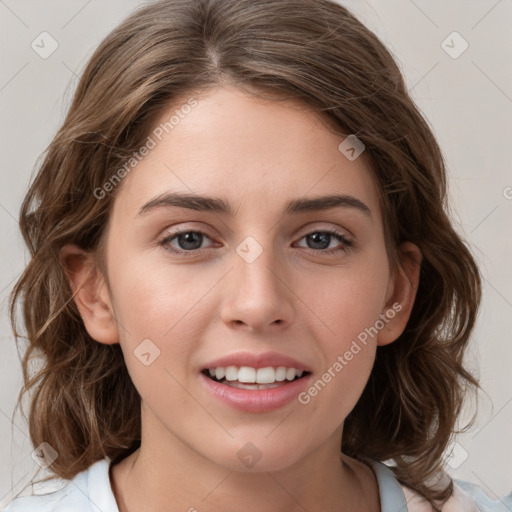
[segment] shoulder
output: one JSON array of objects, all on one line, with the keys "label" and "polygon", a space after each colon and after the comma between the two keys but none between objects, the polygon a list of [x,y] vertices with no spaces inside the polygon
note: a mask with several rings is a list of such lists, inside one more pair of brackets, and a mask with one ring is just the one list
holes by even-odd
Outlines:
[{"label": "shoulder", "polygon": [[[460,480],[453,480],[454,487],[451,497],[445,502],[441,508],[441,512],[510,512],[512,509],[512,493],[500,499],[492,499],[478,486],[472,483]],[[433,512],[433,508],[421,496],[405,486],[401,486],[407,503],[407,512]]]},{"label": "shoulder", "polygon": [[[377,478],[381,500],[381,506],[382,512],[434,512],[432,505],[419,494],[402,484],[397,480],[391,467],[381,462],[368,460],[375,472]],[[484,490],[475,484],[461,480],[454,479],[453,484],[453,492],[449,499],[440,507],[442,512],[512,512],[512,492],[505,496],[498,499],[493,499],[486,494]]]},{"label": "shoulder", "polygon": [[67,483],[66,485],[58,490],[44,494],[37,494],[15,498],[7,507],[3,512],[64,512],[64,510],[72,510],[78,512],[91,512],[84,502],[88,499],[80,491],[78,486],[74,483],[84,483],[84,475],[80,474],[80,478],[75,478]]},{"label": "shoulder", "polygon": [[477,505],[480,512],[510,512],[512,509],[512,491],[505,496],[493,500],[482,488],[475,484],[461,480],[454,480],[454,486],[458,495],[464,495],[474,500]]},{"label": "shoulder", "polygon": [[45,494],[40,494],[15,498],[2,512],[70,512],[89,512],[100,509],[104,512],[119,512],[112,492],[108,472],[110,463],[106,458],[93,464],[86,470],[78,474],[71,480],[67,481],[66,485],[59,490]]}]

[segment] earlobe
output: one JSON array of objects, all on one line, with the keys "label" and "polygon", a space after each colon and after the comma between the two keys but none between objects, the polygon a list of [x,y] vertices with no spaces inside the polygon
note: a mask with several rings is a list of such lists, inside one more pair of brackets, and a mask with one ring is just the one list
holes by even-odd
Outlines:
[{"label": "earlobe", "polygon": [[420,250],[416,245],[409,242],[404,242],[398,249],[400,260],[390,281],[390,295],[386,303],[383,313],[388,320],[385,326],[379,333],[377,339],[377,345],[386,345],[393,342],[401,335],[405,328],[409,319],[414,303],[419,283],[422,258],[422,254]]},{"label": "earlobe", "polygon": [[94,257],[74,244],[63,246],[60,252],[60,260],[67,277],[74,299],[87,331],[92,338],[100,343],[109,344],[117,343],[119,339],[119,334],[105,280],[94,261]]}]

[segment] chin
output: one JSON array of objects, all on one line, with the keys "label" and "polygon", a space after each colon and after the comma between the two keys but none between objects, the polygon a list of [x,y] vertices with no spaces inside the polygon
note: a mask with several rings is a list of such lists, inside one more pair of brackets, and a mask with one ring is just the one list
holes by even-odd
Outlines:
[{"label": "chin", "polygon": [[[286,469],[293,465],[301,458],[304,449],[298,440],[294,442],[290,442],[290,436],[285,440],[281,438],[277,434],[272,434],[269,438],[265,439],[267,433],[253,436],[247,435],[242,437],[248,440],[240,442],[242,436],[230,440],[229,446],[225,446],[221,453],[210,454],[205,456],[217,464],[231,471],[242,473],[254,473],[273,472]],[[275,435],[274,439],[271,438]]]}]

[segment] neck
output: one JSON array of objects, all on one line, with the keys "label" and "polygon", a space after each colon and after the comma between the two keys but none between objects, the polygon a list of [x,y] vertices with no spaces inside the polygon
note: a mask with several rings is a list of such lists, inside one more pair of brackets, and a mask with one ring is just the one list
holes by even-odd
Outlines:
[{"label": "neck", "polygon": [[150,510],[154,512],[211,512],[221,510],[228,512],[238,512],[242,508],[248,511],[285,512],[317,512],[380,511],[380,502],[377,483],[372,470],[364,464],[340,453],[341,427],[318,448],[300,458],[293,464],[277,471],[234,471],[215,463],[199,454],[167,431],[165,442],[153,442],[160,437],[154,432],[143,431],[141,448],[111,468],[112,487],[120,512],[132,512],[140,510]]}]

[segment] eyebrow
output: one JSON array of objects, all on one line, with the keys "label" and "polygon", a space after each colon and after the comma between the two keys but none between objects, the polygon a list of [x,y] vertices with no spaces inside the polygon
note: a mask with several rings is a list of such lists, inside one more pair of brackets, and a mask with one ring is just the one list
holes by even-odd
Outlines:
[{"label": "eyebrow", "polygon": [[[172,193],[168,192],[155,197],[150,200],[141,207],[137,216],[145,215],[152,211],[164,208],[176,207],[189,209],[202,212],[207,212],[223,214],[230,216],[234,216],[234,210],[228,202],[220,198],[184,193]],[[290,200],[285,206],[283,210],[283,215],[299,214],[300,213],[321,211],[339,207],[355,209],[360,211],[371,217],[371,211],[369,207],[360,200],[350,195],[331,194],[323,196],[306,198],[301,198]]]}]

